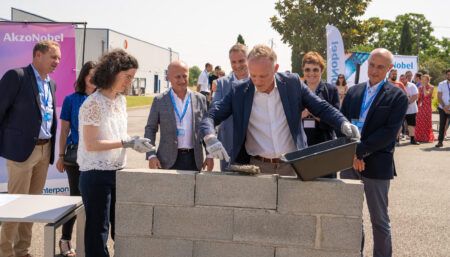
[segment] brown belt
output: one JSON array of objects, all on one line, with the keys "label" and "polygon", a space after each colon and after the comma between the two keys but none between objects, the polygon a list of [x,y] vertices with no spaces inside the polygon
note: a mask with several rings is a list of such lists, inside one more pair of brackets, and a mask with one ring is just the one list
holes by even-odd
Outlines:
[{"label": "brown belt", "polygon": [[280,163],[282,162],[280,158],[274,158],[272,159],[259,156],[251,156],[254,158],[260,161],[268,163]]},{"label": "brown belt", "polygon": [[39,139],[36,141],[36,145],[43,145],[49,142],[51,140],[49,139]]}]

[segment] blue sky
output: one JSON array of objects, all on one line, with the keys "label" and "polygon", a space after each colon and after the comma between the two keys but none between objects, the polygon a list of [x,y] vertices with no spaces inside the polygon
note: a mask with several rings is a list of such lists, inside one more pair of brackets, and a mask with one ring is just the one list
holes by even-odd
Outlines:
[{"label": "blue sky", "polygon": [[[290,69],[290,49],[280,41],[280,35],[270,27],[269,18],[275,13],[273,0],[236,0],[218,1],[196,0],[187,1],[173,0],[156,1],[152,0],[145,1],[131,0],[124,1],[110,0],[88,0],[66,1],[44,0],[0,0],[0,17],[10,19],[10,8],[14,7],[58,21],[71,21],[88,22],[88,27],[109,28],[153,43],[165,47],[170,47],[180,53],[182,59],[190,65],[202,66],[207,62],[222,66],[226,71],[230,71],[230,67],[227,54],[229,48],[235,41],[238,34],[243,35],[247,45],[252,46],[259,43],[269,44],[272,39],[277,53],[281,70]],[[369,6],[363,18],[376,17],[394,20],[397,15],[409,12],[423,13],[435,28],[435,37],[450,37],[450,22],[448,18],[448,5],[443,4],[447,1],[430,0],[426,1],[414,0],[374,0]]]}]

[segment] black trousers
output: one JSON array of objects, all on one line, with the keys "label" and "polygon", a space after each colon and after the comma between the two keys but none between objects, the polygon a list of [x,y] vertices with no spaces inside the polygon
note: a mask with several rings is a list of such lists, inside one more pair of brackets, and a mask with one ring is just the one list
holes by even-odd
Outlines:
[{"label": "black trousers", "polygon": [[184,151],[178,150],[177,158],[175,163],[171,168],[171,169],[182,170],[189,170],[194,171],[198,170],[197,167],[195,160],[194,150],[193,149],[189,151]]},{"label": "black trousers", "polygon": [[450,115],[445,113],[444,109],[438,108],[439,114],[439,133],[438,140],[441,144],[443,142],[444,138],[445,131],[446,125],[450,123]]},{"label": "black trousers", "polygon": [[[70,192],[70,196],[81,196],[79,188],[79,177],[80,175],[79,166],[65,166],[66,171],[68,178]],[[77,217],[73,217],[73,218],[66,222],[62,227],[62,235],[61,239],[66,240],[71,240],[72,236],[73,228],[76,218]]]}]

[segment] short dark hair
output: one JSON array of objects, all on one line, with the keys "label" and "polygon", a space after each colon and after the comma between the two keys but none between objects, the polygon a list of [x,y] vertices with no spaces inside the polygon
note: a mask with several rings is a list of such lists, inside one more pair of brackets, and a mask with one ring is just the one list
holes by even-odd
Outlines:
[{"label": "short dark hair", "polygon": [[116,79],[116,75],[122,71],[126,71],[130,69],[138,69],[138,62],[136,58],[121,49],[116,49],[103,55],[100,59],[98,63],[93,76],[92,81],[98,88],[102,89],[106,89],[111,88]]},{"label": "short dark hair", "polygon": [[210,67],[212,67],[212,64],[208,63],[206,63],[205,66],[205,68]]},{"label": "short dark hair", "polygon": [[450,68],[447,68],[445,74],[446,72],[446,74],[450,72]]},{"label": "short dark hair", "polygon": [[55,47],[60,48],[60,46],[58,42],[51,40],[42,40],[44,41],[40,41],[34,45],[33,52],[33,57],[37,56],[36,55],[36,51],[37,53],[38,51],[45,54],[51,47]]},{"label": "short dark hair", "polygon": [[418,72],[414,75],[420,79],[421,78],[423,74],[420,72]]},{"label": "short dark hair", "polygon": [[81,69],[78,77],[75,83],[75,92],[83,94],[85,94],[86,88],[86,84],[85,79],[89,74],[91,70],[95,68],[95,62],[91,61],[89,61],[85,63]]}]

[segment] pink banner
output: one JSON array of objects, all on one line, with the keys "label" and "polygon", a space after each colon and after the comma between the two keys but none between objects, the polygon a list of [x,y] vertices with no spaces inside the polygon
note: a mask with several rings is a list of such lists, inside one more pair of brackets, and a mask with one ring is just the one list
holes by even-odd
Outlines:
[{"label": "pink banner", "polygon": [[32,51],[35,44],[39,41],[47,39],[57,41],[61,47],[61,61],[54,73],[49,76],[56,82],[57,88],[56,94],[57,106],[61,106],[65,96],[75,91],[73,87],[76,77],[75,29],[73,24],[43,23],[34,24],[32,23],[0,23],[0,78],[7,71],[14,68],[24,67],[30,64],[32,60]]},{"label": "pink banner", "polygon": [[[56,93],[57,114],[58,120],[55,122],[59,122],[59,116],[64,97],[74,92],[74,83],[76,79],[76,62],[75,39],[75,29],[73,24],[44,23],[20,23],[0,22],[0,78],[10,69],[18,68],[28,66],[32,61],[32,53],[34,45],[38,42],[44,40],[52,40],[56,41],[60,44],[61,54],[61,61],[55,72],[49,75],[56,83],[57,88]],[[49,168],[46,185],[43,191],[44,194],[68,194],[67,178],[65,173],[59,173],[54,165]],[[5,192],[7,179],[6,164],[5,159],[0,157],[0,192]],[[58,126],[55,156],[58,156],[58,149],[60,126]]]}]

